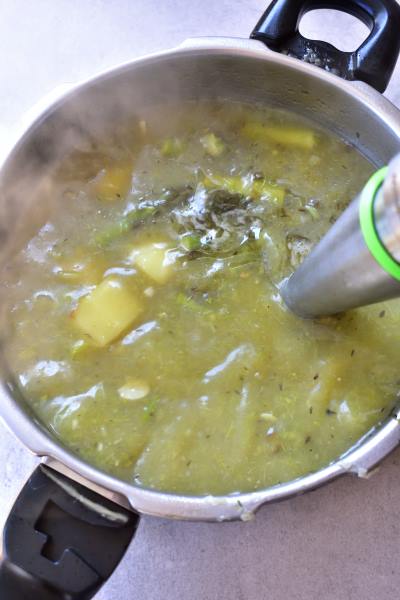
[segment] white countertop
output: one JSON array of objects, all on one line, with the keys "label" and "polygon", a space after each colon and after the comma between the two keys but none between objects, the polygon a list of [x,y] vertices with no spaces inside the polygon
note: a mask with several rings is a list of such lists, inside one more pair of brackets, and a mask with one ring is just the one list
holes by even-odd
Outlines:
[{"label": "white countertop", "polygon": [[[137,535],[116,572],[96,597],[96,600],[309,600],[392,600],[399,596],[400,578],[397,563],[400,535],[398,508],[400,497],[400,450],[389,457],[370,480],[359,480],[349,476],[311,494],[261,509],[254,521],[247,523],[208,524],[174,522],[146,517],[142,519]],[[256,0],[98,0],[0,0],[0,150],[12,136],[25,111],[56,86],[81,80],[102,70],[140,55],[176,45],[188,36],[213,35],[247,37],[268,3]],[[0,423],[0,526],[5,519],[15,496],[37,461]],[[309,31],[329,33],[348,43],[363,29],[360,25],[348,25],[347,18],[331,14],[309,22]],[[400,64],[385,95],[400,106]]]}]

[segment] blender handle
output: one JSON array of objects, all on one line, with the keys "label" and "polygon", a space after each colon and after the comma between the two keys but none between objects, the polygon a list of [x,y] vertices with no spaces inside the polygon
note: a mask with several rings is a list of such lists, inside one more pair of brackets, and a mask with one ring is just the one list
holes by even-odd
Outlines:
[{"label": "blender handle", "polygon": [[[259,20],[250,37],[261,41],[274,50],[313,64],[331,72],[347,80],[360,80],[370,85],[381,93],[386,89],[396,64],[400,51],[400,7],[396,0],[274,0]],[[370,34],[355,52],[345,52],[324,41],[306,39],[299,33],[299,24],[303,15],[309,11],[322,8],[335,9],[352,15],[358,18],[370,28]]]},{"label": "blender handle", "polygon": [[0,598],[10,600],[90,600],[117,566],[135,533],[140,517],[135,513],[119,506],[85,487],[45,466],[38,466],[20,493],[8,517],[3,534],[3,554],[0,569]]}]

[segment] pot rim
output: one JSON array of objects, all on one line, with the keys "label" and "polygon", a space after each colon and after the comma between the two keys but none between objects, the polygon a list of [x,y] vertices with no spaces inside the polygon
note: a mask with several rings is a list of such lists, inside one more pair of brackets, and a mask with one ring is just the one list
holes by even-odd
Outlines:
[{"label": "pot rim", "polygon": [[[252,492],[231,494],[222,496],[190,496],[147,489],[118,479],[92,466],[53,438],[39,422],[31,418],[13,396],[12,385],[0,381],[0,417],[10,430],[35,454],[46,459],[49,465],[83,481],[90,487],[94,485],[98,491],[124,505],[127,500],[131,508],[141,513],[170,518],[216,521],[240,519],[248,520],[259,507],[267,503],[288,498],[316,488],[346,473],[352,473],[364,477],[388,454],[400,443],[399,413],[395,411],[384,423],[367,433],[357,444],[336,460],[320,470],[297,479]],[[366,84],[359,82],[350,82],[310,64],[270,51],[259,41],[234,38],[205,38],[186,40],[180,47],[138,58],[109,69],[73,86],[65,94],[65,87],[61,95],[51,94],[37,104],[29,116],[30,123],[24,126],[1,168],[0,177],[4,173],[18,151],[36,128],[57,108],[87,87],[136,68],[178,56],[191,56],[213,54],[250,58],[280,65],[286,68],[298,71],[340,89],[374,111],[385,125],[395,132],[400,141],[400,111],[378,92]]]}]

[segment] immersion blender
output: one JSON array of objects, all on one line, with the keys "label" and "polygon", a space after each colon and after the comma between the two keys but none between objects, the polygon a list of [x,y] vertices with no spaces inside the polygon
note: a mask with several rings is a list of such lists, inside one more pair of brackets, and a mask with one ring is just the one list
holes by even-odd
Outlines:
[{"label": "immersion blender", "polygon": [[381,169],[372,176],[360,194],[349,206],[304,261],[293,275],[282,284],[281,293],[286,304],[295,314],[307,318],[315,318],[335,314],[350,309],[382,301],[400,297],[400,153],[390,162],[389,166]]}]

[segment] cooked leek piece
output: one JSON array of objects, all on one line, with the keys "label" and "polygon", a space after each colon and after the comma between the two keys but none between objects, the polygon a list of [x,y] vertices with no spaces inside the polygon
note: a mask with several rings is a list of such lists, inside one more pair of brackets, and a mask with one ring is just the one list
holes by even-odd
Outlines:
[{"label": "cooked leek piece", "polygon": [[192,252],[199,249],[201,246],[201,237],[194,233],[189,232],[182,235],[180,239],[180,244],[182,248],[188,252]]},{"label": "cooked leek piece", "polygon": [[179,138],[173,137],[175,138],[168,138],[164,140],[161,146],[161,154],[166,157],[175,158],[182,154],[183,150],[183,142]]},{"label": "cooked leek piece", "polygon": [[133,227],[141,222],[148,217],[155,213],[156,209],[155,207],[146,207],[142,208],[138,208],[130,212],[124,216],[118,221],[102,231],[95,236],[95,244],[103,248],[107,246],[111,243],[130,231]]},{"label": "cooked leek piece", "polygon": [[297,149],[309,150],[313,149],[316,143],[316,135],[310,128],[288,125],[265,125],[255,122],[249,122],[243,126],[241,131],[243,135],[253,141],[263,141],[270,142]]},{"label": "cooked leek piece", "polygon": [[285,189],[278,185],[268,182],[263,178],[256,179],[251,175],[247,175],[242,177],[238,176],[208,175],[203,182],[206,188],[211,189],[222,189],[232,194],[238,194],[250,197],[254,199],[267,198],[277,205],[282,207],[285,197]]},{"label": "cooked leek piece", "polygon": [[213,157],[217,157],[221,155],[225,151],[226,147],[223,141],[213,133],[209,133],[200,138],[200,141],[207,154]]}]

